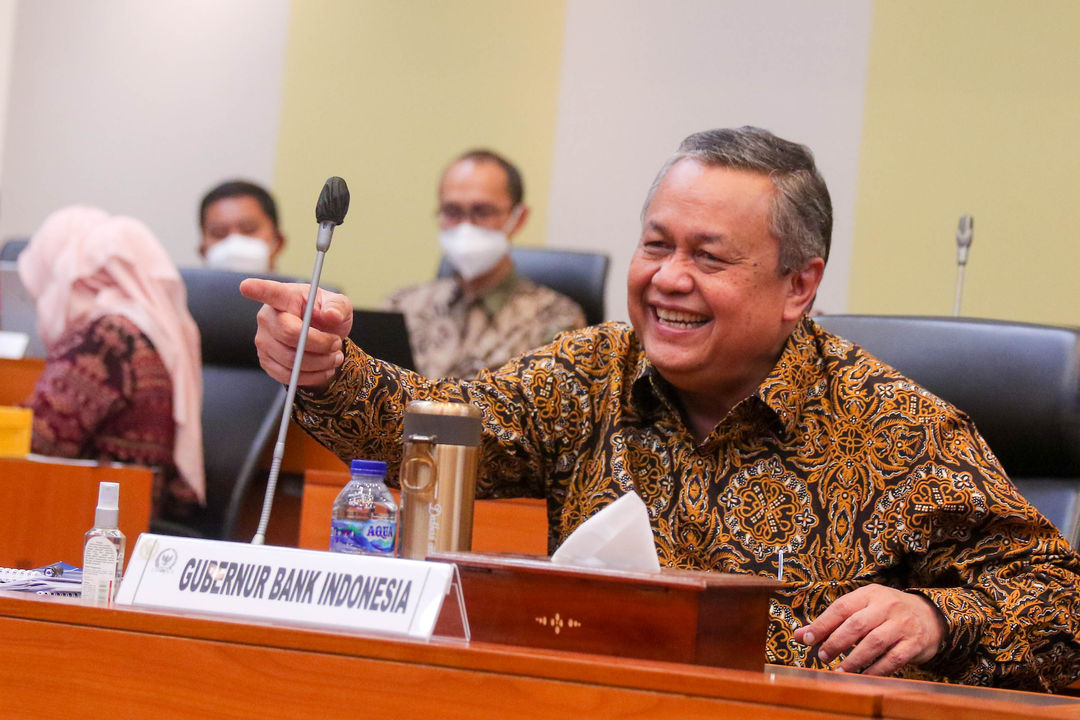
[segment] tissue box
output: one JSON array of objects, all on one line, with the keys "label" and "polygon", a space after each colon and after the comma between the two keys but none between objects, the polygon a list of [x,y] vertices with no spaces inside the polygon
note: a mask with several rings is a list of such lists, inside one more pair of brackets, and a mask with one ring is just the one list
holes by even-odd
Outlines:
[{"label": "tissue box", "polygon": [[[455,563],[459,569],[472,640],[761,671],[764,666],[769,597],[783,584],[769,577],[671,570],[654,573],[629,572],[551,564],[546,557],[445,552],[431,555],[428,560]],[[454,621],[447,608],[456,613],[456,603],[447,602],[435,634],[457,634],[448,627]]]}]

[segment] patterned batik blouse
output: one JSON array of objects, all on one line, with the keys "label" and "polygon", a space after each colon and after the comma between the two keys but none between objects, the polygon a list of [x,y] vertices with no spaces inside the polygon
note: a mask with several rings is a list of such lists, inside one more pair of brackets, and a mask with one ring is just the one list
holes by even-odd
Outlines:
[{"label": "patterned batik blouse", "polygon": [[583,310],[569,297],[512,273],[480,297],[466,297],[457,279],[442,278],[398,291],[387,300],[387,308],[404,314],[417,371],[427,377],[475,378],[484,368],[497,368],[520,353],[550,343],[559,332],[585,327]]},{"label": "patterned batik blouse", "polygon": [[32,452],[44,455],[122,462],[155,468],[153,499],[154,516],[186,517],[198,503],[193,490],[178,476],[173,459],[175,426],[170,375],[150,340],[129,318],[117,315],[104,315],[67,330],[51,348],[42,374],[25,405],[33,410]]},{"label": "patterned batik blouse", "polygon": [[703,442],[697,442],[681,417],[672,391],[648,362],[634,331],[622,324],[610,323],[559,336],[556,341],[473,381],[431,381],[373,359],[347,343],[344,367],[324,394],[301,393],[296,420],[341,458],[386,458],[393,478],[400,458],[403,408],[412,399],[471,402],[485,411],[479,495],[546,497],[549,519],[549,549],[556,547],[583,521],[627,491],[636,491],[648,506],[659,562],[668,567],[776,576],[782,549],[786,586],[771,601],[766,657],[771,662],[820,668],[816,654],[791,639],[794,630],[815,619],[836,597],[874,582],[923,594],[943,613],[947,630],[942,649],[930,663],[900,673],[957,682],[1037,689],[1060,689],[1080,673],[1080,593],[1075,589],[1080,560],[1055,528],[1021,497],[967,416],[852,344],[804,319],[789,338],[775,367],[754,395],[739,402]]}]

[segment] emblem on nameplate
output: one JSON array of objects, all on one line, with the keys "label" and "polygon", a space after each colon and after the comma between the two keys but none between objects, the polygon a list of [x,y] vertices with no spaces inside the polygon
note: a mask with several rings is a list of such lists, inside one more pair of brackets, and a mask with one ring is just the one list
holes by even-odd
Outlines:
[{"label": "emblem on nameplate", "polygon": [[563,619],[558,611],[551,617],[539,617],[535,618],[535,622],[544,627],[550,627],[556,635],[560,634],[564,627],[571,629],[582,627],[582,623],[572,618]]}]

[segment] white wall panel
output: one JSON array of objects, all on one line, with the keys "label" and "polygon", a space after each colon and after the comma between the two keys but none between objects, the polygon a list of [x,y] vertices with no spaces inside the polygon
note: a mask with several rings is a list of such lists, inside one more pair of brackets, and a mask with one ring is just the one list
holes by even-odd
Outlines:
[{"label": "white wall panel", "polygon": [[551,246],[607,250],[613,259],[606,305],[609,318],[626,319],[625,279],[630,256],[639,234],[639,213],[646,191],[660,165],[686,135],[702,129],[750,124],[765,127],[784,137],[811,146],[830,189],[836,214],[831,259],[816,306],[833,312],[845,310],[871,12],[871,0],[786,1],[764,2],[697,0],[669,3],[646,0],[568,0],[557,124],[548,239]]},{"label": "white wall panel", "polygon": [[0,202],[0,238],[29,234],[54,209],[70,203],[93,203],[112,213],[134,215],[149,224],[179,264],[195,262],[197,237],[196,204],[205,190],[225,177],[242,176],[268,184],[272,179],[278,132],[289,0],[186,0],[181,3],[146,2],[142,0],[23,0],[17,14]]},{"label": "white wall panel", "polygon": [[[4,131],[6,126],[8,101],[11,72],[11,65],[13,54],[15,18],[17,5],[15,0],[0,0],[0,169],[2,169]],[[3,190],[2,177],[0,177],[0,190]]]}]

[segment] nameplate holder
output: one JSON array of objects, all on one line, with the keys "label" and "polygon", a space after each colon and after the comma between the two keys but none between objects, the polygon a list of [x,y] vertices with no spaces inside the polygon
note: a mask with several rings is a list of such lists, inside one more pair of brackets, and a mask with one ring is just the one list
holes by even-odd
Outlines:
[{"label": "nameplate holder", "polygon": [[[326,552],[282,547],[147,534],[139,535],[116,598],[116,604],[260,619],[430,639],[445,598],[453,585],[461,614],[466,616],[455,564]],[[467,621],[462,634],[469,640]]]}]

